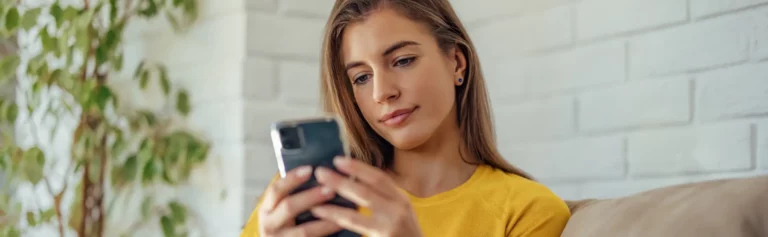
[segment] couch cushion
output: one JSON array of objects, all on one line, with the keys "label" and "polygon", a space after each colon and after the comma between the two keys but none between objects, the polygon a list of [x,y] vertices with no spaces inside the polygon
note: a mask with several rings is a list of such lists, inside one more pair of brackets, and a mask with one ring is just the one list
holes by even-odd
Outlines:
[{"label": "couch cushion", "polygon": [[672,186],[648,191],[623,198],[600,200],[593,199],[567,202],[573,213],[563,233],[563,237],[652,236],[698,237],[705,236],[752,237],[768,236],[768,175],[759,177],[743,178],[711,181]]}]

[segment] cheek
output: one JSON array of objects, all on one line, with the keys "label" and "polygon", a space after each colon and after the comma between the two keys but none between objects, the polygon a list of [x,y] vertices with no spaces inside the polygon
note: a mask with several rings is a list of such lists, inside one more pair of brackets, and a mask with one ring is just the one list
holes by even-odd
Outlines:
[{"label": "cheek", "polygon": [[354,94],[354,98],[358,106],[364,117],[365,121],[371,123],[371,121],[376,119],[376,104],[373,100],[370,94],[364,90],[357,90]]}]

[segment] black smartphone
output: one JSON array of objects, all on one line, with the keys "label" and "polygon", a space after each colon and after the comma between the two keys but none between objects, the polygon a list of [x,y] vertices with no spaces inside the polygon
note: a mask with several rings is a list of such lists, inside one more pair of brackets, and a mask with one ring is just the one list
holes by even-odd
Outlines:
[{"label": "black smartphone", "polygon": [[[301,166],[324,167],[338,172],[333,163],[333,159],[338,156],[349,156],[349,147],[342,133],[342,127],[338,119],[332,116],[322,116],[296,120],[284,120],[273,123],[271,127],[271,136],[281,177],[284,178],[287,172]],[[356,204],[336,194],[337,195],[326,203],[353,209],[358,209]],[[314,176],[309,180],[290,193],[293,194],[304,191],[319,185]],[[317,220],[310,212],[306,211],[296,217],[296,225]],[[360,235],[347,230],[343,230],[330,236],[337,237],[359,237]]]}]

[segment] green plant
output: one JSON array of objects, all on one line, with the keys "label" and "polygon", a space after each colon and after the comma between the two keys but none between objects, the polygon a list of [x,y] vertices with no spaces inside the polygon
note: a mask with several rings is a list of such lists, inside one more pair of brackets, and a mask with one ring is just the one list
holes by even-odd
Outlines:
[{"label": "green plant", "polygon": [[[165,236],[186,236],[190,229],[189,220],[193,212],[176,199],[161,202],[153,193],[151,187],[164,186],[176,186],[184,184],[194,169],[204,163],[209,155],[210,145],[206,140],[179,126],[175,121],[186,116],[190,111],[190,99],[187,91],[173,87],[165,65],[143,61],[134,69],[130,69],[139,87],[144,90],[152,80],[158,82],[170,107],[169,111],[151,111],[144,109],[122,108],[118,98],[117,88],[110,83],[115,74],[123,69],[123,44],[125,27],[133,20],[154,18],[164,16],[177,31],[182,31],[194,23],[198,12],[198,3],[194,0],[79,0],[78,4],[66,5],[64,1],[56,0],[37,6],[18,0],[0,0],[0,40],[19,41],[19,52],[0,58],[0,86],[6,86],[10,80],[19,80],[18,94],[27,101],[23,104],[0,99],[0,126],[10,127],[21,124],[35,124],[31,117],[19,118],[20,111],[30,115],[40,115],[55,122],[49,132],[55,135],[60,119],[67,117],[77,119],[77,126],[71,134],[70,154],[57,154],[45,151],[37,137],[32,147],[20,147],[10,133],[4,133],[0,145],[0,170],[6,177],[0,197],[0,236],[21,236],[27,229],[46,224],[54,225],[62,237],[68,230],[76,232],[78,236],[130,235],[132,233],[113,233],[104,222],[112,215],[111,209],[122,195],[142,193],[141,215],[135,223],[126,225],[158,224]],[[36,186],[42,185],[49,192],[53,205],[48,209],[24,210],[10,190],[21,184]],[[63,177],[49,178],[55,162],[66,162],[68,166]],[[68,192],[73,197],[71,203],[63,203]],[[70,205],[70,213],[62,212],[63,205]],[[52,22],[40,21],[44,16],[51,16]],[[21,33],[27,34],[24,41],[18,40]],[[75,187],[68,183],[69,179],[77,180]],[[41,46],[42,50],[32,50],[34,45]],[[50,99],[55,90],[60,95]],[[31,55],[22,57],[20,51]],[[62,182],[57,187],[52,182]]]}]

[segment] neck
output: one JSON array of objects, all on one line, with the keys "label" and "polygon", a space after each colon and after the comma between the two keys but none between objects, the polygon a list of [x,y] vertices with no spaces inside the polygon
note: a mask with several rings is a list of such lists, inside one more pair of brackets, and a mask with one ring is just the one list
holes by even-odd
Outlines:
[{"label": "neck", "polygon": [[477,166],[469,163],[478,159],[466,153],[460,153],[460,151],[466,151],[457,123],[446,122],[428,142],[414,149],[408,150],[395,149],[394,156],[394,170],[396,174],[393,178],[401,187],[413,195],[419,197],[426,197],[450,190],[460,185],[469,179]]}]

